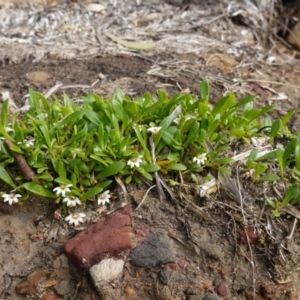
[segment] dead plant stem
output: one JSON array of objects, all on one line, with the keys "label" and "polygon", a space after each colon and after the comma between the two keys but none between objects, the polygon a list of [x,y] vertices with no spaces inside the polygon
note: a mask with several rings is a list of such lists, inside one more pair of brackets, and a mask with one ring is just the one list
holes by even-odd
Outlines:
[{"label": "dead plant stem", "polygon": [[[253,257],[253,253],[249,238],[248,234],[246,229],[244,229],[247,240],[248,245],[250,253],[250,262],[252,269],[252,275],[253,293],[253,300],[255,300],[256,296],[255,297],[256,292],[255,281],[256,283],[255,276],[255,266]],[[238,169],[239,165],[237,165],[236,168],[236,178],[239,192],[240,204],[242,214],[245,226],[246,224],[246,219],[243,204],[243,197],[241,193],[241,186],[239,178],[239,173]]]}]

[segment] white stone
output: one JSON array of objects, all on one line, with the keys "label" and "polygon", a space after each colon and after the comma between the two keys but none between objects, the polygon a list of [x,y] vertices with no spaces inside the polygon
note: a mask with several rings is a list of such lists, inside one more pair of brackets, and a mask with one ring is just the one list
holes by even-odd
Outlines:
[{"label": "white stone", "polygon": [[105,259],[103,260],[99,263],[93,266],[89,269],[90,274],[93,280],[96,287],[100,287],[101,284],[109,282],[118,277],[121,272],[122,272],[124,265],[124,261],[120,259],[118,260],[111,259],[109,258],[110,259]]}]

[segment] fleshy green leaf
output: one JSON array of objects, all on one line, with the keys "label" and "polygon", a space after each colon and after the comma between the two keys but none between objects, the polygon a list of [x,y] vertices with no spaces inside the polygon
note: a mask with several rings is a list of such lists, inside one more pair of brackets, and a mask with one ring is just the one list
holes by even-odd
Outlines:
[{"label": "fleshy green leaf", "polygon": [[269,182],[277,181],[281,178],[275,174],[268,174],[266,175],[265,175],[261,177],[256,181],[258,182],[270,181]]},{"label": "fleshy green leaf", "polygon": [[94,124],[99,126],[100,124],[101,126],[101,119],[99,115],[94,111],[92,110],[86,110],[88,109],[84,110],[84,114],[86,118]]},{"label": "fleshy green leaf", "polygon": [[43,197],[52,198],[57,198],[56,194],[53,193],[46,189],[42,186],[33,182],[28,182],[24,184],[20,187],[24,187],[27,190],[35,194]]},{"label": "fleshy green leaf", "polygon": [[54,181],[60,184],[65,185],[72,184],[72,182],[66,178],[62,177],[59,177],[54,180]]},{"label": "fleshy green leaf", "polygon": [[10,176],[2,165],[0,165],[0,179],[4,181],[7,184],[15,189],[17,188],[17,187],[13,181]]},{"label": "fleshy green leaf", "polygon": [[9,111],[9,99],[3,99],[6,101],[3,101],[1,108],[1,123],[3,127],[4,125],[4,128],[7,124],[7,120]]},{"label": "fleshy green leaf", "polygon": [[281,204],[284,206],[285,205],[289,203],[298,193],[298,188],[299,188],[297,184],[293,184],[295,185],[290,186],[286,192],[283,199]]},{"label": "fleshy green leaf", "polygon": [[91,198],[96,195],[100,194],[103,190],[103,188],[99,186],[95,186],[97,187],[90,188],[86,193],[81,196],[81,200],[84,201]]},{"label": "fleshy green leaf", "polygon": [[282,124],[282,123],[281,119],[279,119],[274,122],[273,123],[271,129],[271,134],[272,142],[276,136],[281,128]]},{"label": "fleshy green leaf", "polygon": [[207,101],[208,101],[209,96],[210,92],[209,86],[209,82],[207,78],[208,77],[204,77],[201,83],[201,88],[200,90],[201,94],[201,98]]},{"label": "fleshy green leaf", "polygon": [[97,176],[98,179],[109,177],[118,174],[126,165],[126,163],[122,162],[114,162],[109,166],[107,167],[98,175]]},{"label": "fleshy green leaf", "polygon": [[179,163],[171,162],[171,163],[166,165],[164,169],[168,170],[183,171],[187,169],[185,165],[184,167],[184,165]]}]

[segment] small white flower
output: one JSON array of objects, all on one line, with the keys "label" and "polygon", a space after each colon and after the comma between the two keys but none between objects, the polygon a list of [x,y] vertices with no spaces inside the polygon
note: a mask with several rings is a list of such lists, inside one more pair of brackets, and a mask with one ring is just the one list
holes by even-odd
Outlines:
[{"label": "small white flower", "polygon": [[76,228],[76,226],[80,225],[79,224],[84,222],[83,218],[86,216],[84,213],[72,213],[74,214],[70,214],[67,218],[66,216],[65,221],[69,222],[70,225],[74,224]]},{"label": "small white flower", "polygon": [[130,158],[132,159],[128,160],[127,165],[128,165],[132,168],[136,167],[134,166],[139,167],[142,162],[142,155],[141,155],[136,158]]},{"label": "small white flower", "polygon": [[35,139],[33,138],[29,138],[23,141],[23,143],[24,143],[26,147],[30,147],[34,145],[35,141]]},{"label": "small white flower", "polygon": [[57,196],[62,195],[64,197],[65,197],[67,192],[71,192],[72,191],[68,188],[72,186],[72,184],[68,184],[66,185],[60,185],[60,186],[53,189],[53,192],[56,192]]},{"label": "small white flower", "polygon": [[44,119],[47,119],[48,118],[48,114],[46,113],[42,113],[38,116],[40,116]]},{"label": "small white flower", "polygon": [[151,127],[147,129],[147,131],[152,133],[154,135],[158,133],[161,129],[163,127]]},{"label": "small white flower", "polygon": [[207,154],[205,153],[201,153],[203,154],[200,154],[196,156],[193,158],[193,162],[195,162],[200,165],[204,165],[206,160],[207,160]]},{"label": "small white flower", "polygon": [[111,198],[109,190],[108,190],[102,193],[97,197],[98,205],[105,205],[105,203],[109,203],[110,201],[110,196]]},{"label": "small white flower", "polygon": [[64,204],[66,201],[67,205],[67,206],[74,207],[78,204],[79,205],[81,205],[81,202],[78,197],[71,196],[69,197],[65,197],[63,200]]},{"label": "small white flower", "polygon": [[12,132],[15,130],[10,127],[4,127],[4,128],[8,134],[8,132]]},{"label": "small white flower", "polygon": [[11,192],[10,194],[4,194],[1,196],[5,199],[2,201],[7,202],[11,205],[14,203],[16,203],[20,200],[17,199],[22,196],[20,194],[16,194]]}]

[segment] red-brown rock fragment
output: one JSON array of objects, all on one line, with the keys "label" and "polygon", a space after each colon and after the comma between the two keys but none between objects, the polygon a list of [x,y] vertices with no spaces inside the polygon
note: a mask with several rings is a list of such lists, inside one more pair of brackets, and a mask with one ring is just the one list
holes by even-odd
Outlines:
[{"label": "red-brown rock fragment", "polygon": [[[259,236],[257,231],[254,227],[250,226],[249,226],[242,229],[239,232],[239,244],[248,244],[248,240],[249,239],[249,243],[252,244],[257,245],[259,242]],[[247,240],[247,235],[248,237],[248,239]]]},{"label": "red-brown rock fragment", "polygon": [[215,291],[219,296],[224,297],[228,294],[228,290],[226,286],[223,282],[220,282],[216,285],[215,290]]},{"label": "red-brown rock fragment", "polygon": [[115,256],[126,250],[131,248],[131,211],[130,206],[125,206],[113,214],[105,221],[97,223],[96,225],[85,231],[79,233],[74,237],[66,242],[64,245],[64,249],[68,257],[78,266],[82,268],[89,268],[100,261],[108,255]]}]

